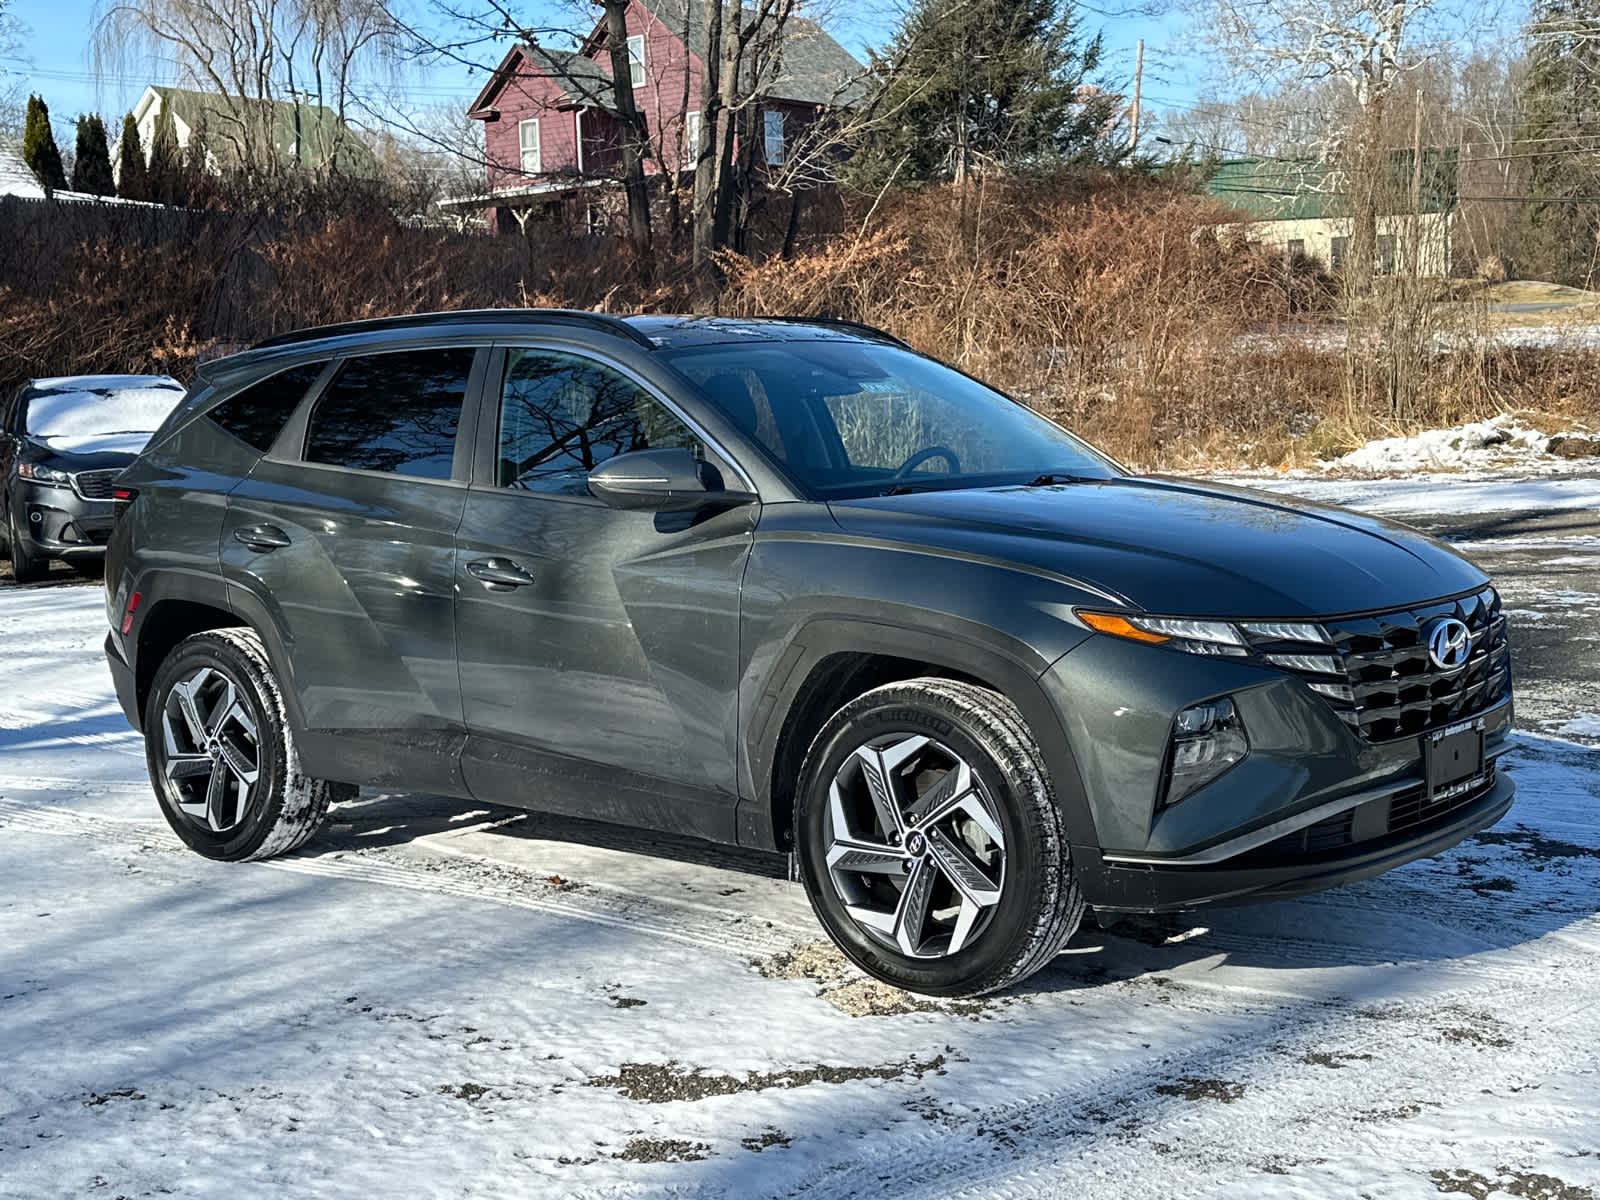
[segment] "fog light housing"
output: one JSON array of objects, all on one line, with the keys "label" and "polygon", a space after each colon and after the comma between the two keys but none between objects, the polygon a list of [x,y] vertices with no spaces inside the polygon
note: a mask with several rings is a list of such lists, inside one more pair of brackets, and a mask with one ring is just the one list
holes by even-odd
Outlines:
[{"label": "fog light housing", "polygon": [[1164,804],[1169,806],[1216,779],[1245,758],[1249,751],[1249,743],[1243,723],[1232,700],[1224,697],[1187,708],[1178,714],[1174,724],[1168,756],[1169,766]]}]

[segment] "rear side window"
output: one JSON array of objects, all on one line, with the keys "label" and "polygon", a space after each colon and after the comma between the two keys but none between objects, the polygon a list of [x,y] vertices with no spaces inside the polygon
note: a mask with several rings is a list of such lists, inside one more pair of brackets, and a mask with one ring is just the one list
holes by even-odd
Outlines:
[{"label": "rear side window", "polygon": [[405,351],[350,359],[324,392],[311,417],[305,455],[306,461],[432,479],[447,479],[451,476],[456,436],[475,351],[471,347]]},{"label": "rear side window", "polygon": [[270,376],[241,391],[210,410],[206,415],[214,423],[248,445],[262,452],[269,450],[291,415],[326,367],[326,360],[293,367]]}]

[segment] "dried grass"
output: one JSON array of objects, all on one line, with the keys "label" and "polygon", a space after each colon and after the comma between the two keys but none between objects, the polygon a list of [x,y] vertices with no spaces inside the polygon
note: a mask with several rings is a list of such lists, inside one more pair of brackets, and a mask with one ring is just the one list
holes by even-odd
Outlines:
[{"label": "dried grass", "polygon": [[[1332,281],[1306,266],[1217,234],[1219,211],[1176,183],[1125,175],[1001,181],[886,196],[867,212],[815,204],[796,257],[725,258],[724,314],[827,315],[874,324],[1027,400],[1129,464],[1149,468],[1300,464],[1369,439],[1514,409],[1552,414],[1575,425],[1600,423],[1593,383],[1600,354],[1586,351],[1469,349],[1442,354],[1419,349],[1438,320],[1463,321],[1464,304],[1415,294],[1390,333],[1377,321],[1347,362]],[[35,375],[158,370],[186,377],[198,361],[289,329],[348,319],[451,308],[544,305],[626,311],[683,311],[691,305],[688,265],[663,235],[647,289],[617,240],[531,222],[528,237],[491,237],[409,227],[383,215],[308,215],[290,223],[258,215],[24,205],[0,203],[0,386]]]}]

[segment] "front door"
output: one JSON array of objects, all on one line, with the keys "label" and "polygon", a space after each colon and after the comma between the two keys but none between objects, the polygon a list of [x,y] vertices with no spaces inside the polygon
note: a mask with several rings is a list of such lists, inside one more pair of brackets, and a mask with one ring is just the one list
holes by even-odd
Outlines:
[{"label": "front door", "polygon": [[458,539],[456,615],[464,711],[470,735],[463,761],[465,780],[480,800],[731,839],[735,804],[739,591],[756,517],[756,504],[702,517],[617,511],[588,495],[586,473],[614,454],[646,448],[689,447],[706,453],[706,439],[621,367],[567,350],[513,347],[496,356],[485,395],[501,397],[497,422],[486,402],[479,472],[467,496]]}]

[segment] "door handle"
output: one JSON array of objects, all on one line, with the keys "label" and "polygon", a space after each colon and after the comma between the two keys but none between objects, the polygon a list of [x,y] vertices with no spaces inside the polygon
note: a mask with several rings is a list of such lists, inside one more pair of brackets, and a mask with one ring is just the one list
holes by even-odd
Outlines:
[{"label": "door handle", "polygon": [[281,529],[270,523],[239,528],[234,531],[234,538],[248,548],[261,552],[269,552],[274,549],[286,547],[291,544],[291,538]]},{"label": "door handle", "polygon": [[492,558],[469,561],[466,566],[467,572],[491,590],[504,590],[528,585],[534,582],[533,576],[509,559]]}]

